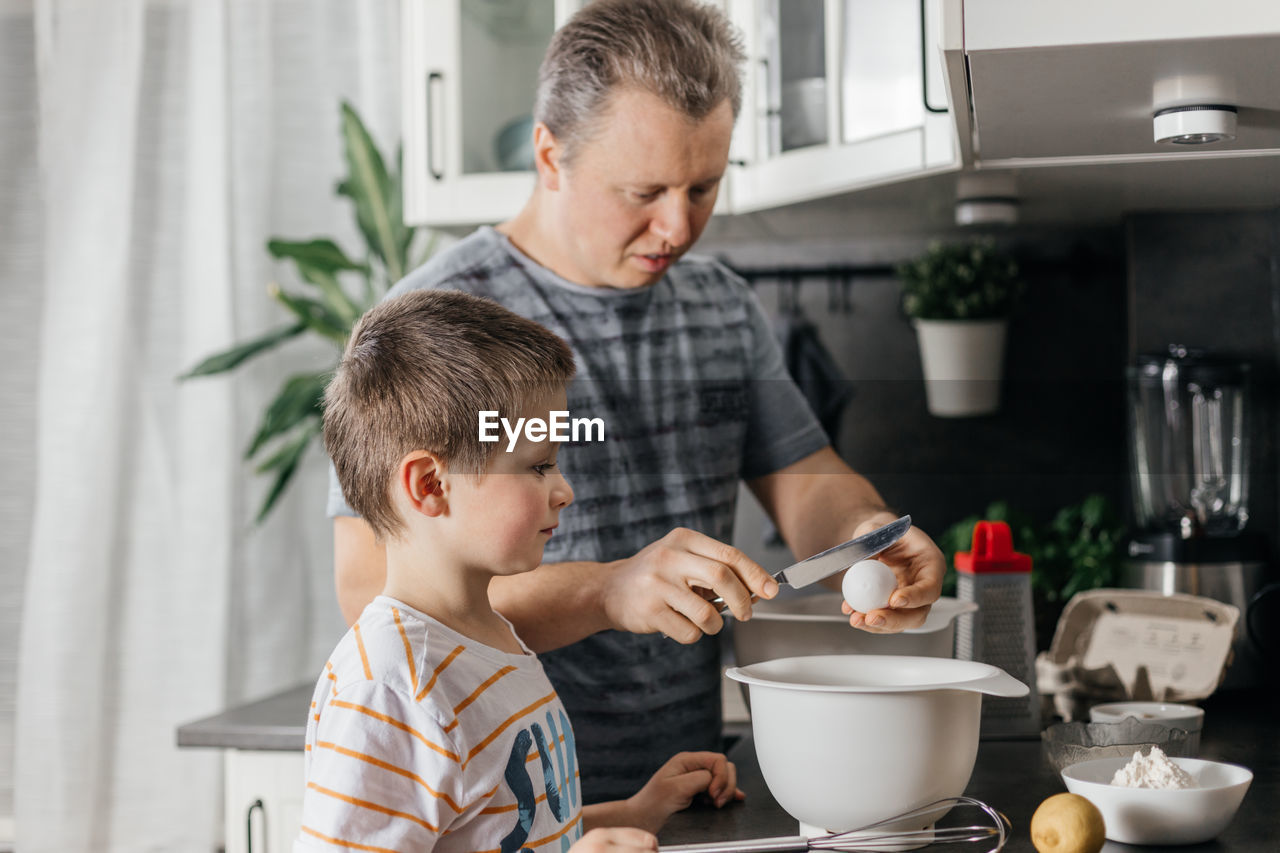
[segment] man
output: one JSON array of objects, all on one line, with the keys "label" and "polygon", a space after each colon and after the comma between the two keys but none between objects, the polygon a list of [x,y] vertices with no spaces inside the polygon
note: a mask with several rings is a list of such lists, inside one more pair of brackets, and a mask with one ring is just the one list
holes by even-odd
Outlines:
[{"label": "man", "polygon": [[[496,228],[482,228],[410,275],[393,290],[443,286],[488,297],[564,336],[574,350],[579,372],[567,395],[571,415],[603,419],[606,440],[577,442],[558,457],[579,496],[545,550],[546,563],[524,576],[494,579],[489,596],[529,646],[539,653],[576,729],[586,801],[625,797],[674,751],[719,748],[719,649],[711,638],[724,624],[706,598],[719,594],[738,619],[749,618],[752,596],[772,598],[778,587],[760,566],[724,542],[731,537],[738,481],[745,480],[797,556],[808,556],[894,519],[873,486],[839,459],[787,374],[763,313],[746,285],[714,261],[683,257],[703,231],[714,206],[740,101],[741,44],[722,14],[693,0],[599,0],[578,13],[554,36],[541,69],[535,116],[536,187],[521,213]],[[914,528],[883,556],[900,580],[888,609],[850,615],[851,625],[875,633],[920,625],[939,593],[945,566],[936,545]],[[349,622],[381,590],[385,555],[368,528],[331,489],[338,596]]]}]

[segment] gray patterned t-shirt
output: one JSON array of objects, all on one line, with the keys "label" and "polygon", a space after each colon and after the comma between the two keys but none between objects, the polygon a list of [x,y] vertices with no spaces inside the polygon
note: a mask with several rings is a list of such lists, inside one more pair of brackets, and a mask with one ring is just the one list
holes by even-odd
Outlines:
[{"label": "gray patterned t-shirt", "polygon": [[[603,419],[606,440],[569,442],[560,451],[558,464],[575,491],[575,502],[561,514],[559,529],[545,548],[544,561],[610,561],[630,556],[677,527],[688,527],[724,542],[731,540],[738,482],[777,471],[827,446],[828,440],[787,372],[763,311],[745,283],[714,260],[687,256],[650,288],[631,290],[576,285],[537,265],[494,229],[484,226],[399,282],[389,295],[419,288],[452,288],[489,298],[563,336],[573,349],[578,371],[566,394],[570,416]],[[629,797],[677,751],[720,749],[719,645],[713,636],[686,647],[662,636],[606,631],[540,657],[577,730],[582,789],[587,802]],[[352,514],[331,474],[329,515]]]}]

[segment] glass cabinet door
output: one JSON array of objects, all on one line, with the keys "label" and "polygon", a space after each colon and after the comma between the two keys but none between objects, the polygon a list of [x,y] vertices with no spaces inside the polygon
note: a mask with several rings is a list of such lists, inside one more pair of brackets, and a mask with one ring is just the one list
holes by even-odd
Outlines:
[{"label": "glass cabinet door", "polygon": [[757,115],[762,122],[760,133],[768,156],[809,146],[826,144],[828,140],[828,105],[829,92],[825,44],[827,25],[824,0],[768,0],[759,4],[759,61],[755,68],[760,96]]},{"label": "glass cabinet door", "polygon": [[854,142],[921,126],[924,120],[920,4],[906,0],[844,0],[841,55],[842,139],[846,142]]},{"label": "glass cabinet door", "polygon": [[582,5],[583,0],[402,0],[403,115],[405,216],[408,223],[443,226],[495,223],[515,215],[527,199],[533,185],[532,112],[540,64],[554,30]]},{"label": "glass cabinet door", "polygon": [[468,174],[488,172],[533,170],[532,133],[532,110],[541,60],[556,26],[555,0],[460,0],[460,43],[458,76],[461,129],[461,173]]},{"label": "glass cabinet door", "polygon": [[[920,0],[727,0],[731,16],[743,33],[749,64],[744,79],[744,102],[730,155],[733,212],[750,212],[846,192],[955,166],[945,115],[931,112],[925,105],[922,43],[931,44]],[[925,0],[923,7],[936,6],[939,0]],[[937,8],[928,12],[936,20]]]}]

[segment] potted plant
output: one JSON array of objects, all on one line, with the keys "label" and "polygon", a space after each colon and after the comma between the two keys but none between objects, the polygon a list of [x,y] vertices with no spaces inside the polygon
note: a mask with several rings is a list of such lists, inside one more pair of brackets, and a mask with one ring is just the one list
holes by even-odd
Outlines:
[{"label": "potted plant", "polygon": [[927,403],[930,414],[942,417],[958,417],[988,414],[998,410],[1005,338],[1008,318],[1022,290],[1016,262],[987,239],[973,242],[931,245],[923,255],[898,267],[898,274],[903,286],[903,306],[917,331],[926,386]]},{"label": "potted plant", "polygon": [[[334,346],[334,366],[356,320],[407,272],[427,259],[434,249],[437,235],[429,231],[426,245],[415,255],[410,255],[418,230],[403,223],[398,154],[390,169],[354,109],[344,102],[341,106],[341,130],[348,173],[334,191],[349,200],[364,244],[357,255],[348,255],[333,239],[320,237],[303,240],[269,239],[266,250],[276,259],[292,261],[302,288],[288,291],[273,283],[269,290],[288,316],[281,326],[208,357],[178,378],[184,380],[228,372],[296,337],[311,333]],[[269,404],[245,452],[245,459],[256,462],[256,471],[272,479],[257,515],[257,522],[263,522],[292,479],[306,450],[318,441],[321,431],[323,394],[333,368],[286,377],[275,399]]]}]

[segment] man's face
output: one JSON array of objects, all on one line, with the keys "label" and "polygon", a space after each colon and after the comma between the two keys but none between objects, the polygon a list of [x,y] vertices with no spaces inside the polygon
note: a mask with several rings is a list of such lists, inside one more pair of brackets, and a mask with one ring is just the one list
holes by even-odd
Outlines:
[{"label": "man's face", "polygon": [[548,258],[557,272],[574,283],[628,288],[644,287],[658,281],[669,267],[697,241],[711,215],[726,166],[733,127],[732,109],[728,99],[701,120],[694,121],[650,93],[626,88],[616,93],[595,127],[595,133],[580,143],[575,158],[555,171],[550,207],[558,250],[556,258]]}]

